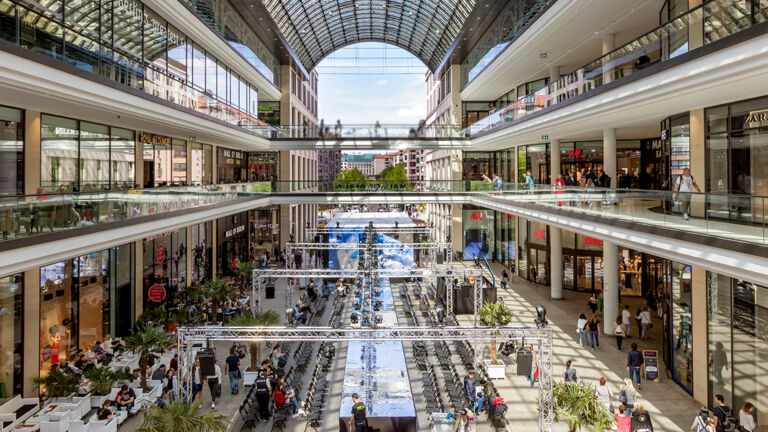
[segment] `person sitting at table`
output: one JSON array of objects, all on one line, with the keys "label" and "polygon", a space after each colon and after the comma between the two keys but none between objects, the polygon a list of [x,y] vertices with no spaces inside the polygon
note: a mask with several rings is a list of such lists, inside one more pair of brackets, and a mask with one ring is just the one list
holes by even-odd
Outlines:
[{"label": "person sitting at table", "polygon": [[113,416],[113,413],[111,409],[112,402],[108,400],[105,400],[97,412],[97,420],[112,420]]},{"label": "person sitting at table", "polygon": [[94,358],[101,363],[106,364],[110,362],[113,357],[107,353],[102,346],[102,343],[99,341],[95,341],[92,351]]},{"label": "person sitting at table", "polygon": [[136,395],[134,391],[128,385],[124,384],[121,389],[117,396],[116,401],[119,409],[123,409],[129,412],[133,407],[135,403]]},{"label": "person sitting at table", "polygon": [[83,351],[80,351],[78,355],[78,359],[74,362],[74,366],[83,372],[95,367],[93,360],[87,360],[86,355]]}]

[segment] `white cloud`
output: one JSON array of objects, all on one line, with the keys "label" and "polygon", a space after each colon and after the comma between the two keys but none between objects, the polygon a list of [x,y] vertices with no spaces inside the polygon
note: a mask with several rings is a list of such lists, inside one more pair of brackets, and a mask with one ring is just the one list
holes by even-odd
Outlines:
[{"label": "white cloud", "polygon": [[375,85],[378,86],[383,86],[389,83],[387,79],[383,79],[375,82]]},{"label": "white cloud", "polygon": [[425,110],[426,112],[425,106],[420,104],[416,104],[408,108],[402,108],[397,111],[397,115],[400,117],[416,117],[425,115]]}]

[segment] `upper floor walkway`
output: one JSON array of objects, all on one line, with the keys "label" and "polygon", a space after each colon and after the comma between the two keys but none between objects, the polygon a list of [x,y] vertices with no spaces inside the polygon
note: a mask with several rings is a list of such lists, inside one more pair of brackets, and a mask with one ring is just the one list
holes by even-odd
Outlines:
[{"label": "upper floor walkway", "polygon": [[[433,203],[478,206],[537,221],[671,259],[679,260],[759,283],[768,284],[768,197],[709,194],[676,194],[665,191],[582,189],[544,186],[523,190],[516,184],[493,184],[467,181],[397,182],[366,181],[362,182],[266,182],[213,186],[199,186],[91,193],[8,197],[0,200],[0,226],[4,232],[0,245],[0,275],[137,240],[151,235],[249,210],[284,204],[424,204]],[[685,220],[680,213],[681,206],[689,206],[691,218]]]}]

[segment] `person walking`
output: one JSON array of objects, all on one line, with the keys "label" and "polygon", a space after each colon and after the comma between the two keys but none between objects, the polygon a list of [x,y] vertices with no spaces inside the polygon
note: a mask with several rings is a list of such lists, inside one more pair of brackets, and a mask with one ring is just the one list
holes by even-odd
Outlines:
[{"label": "person walking", "polygon": [[506,270],[503,270],[502,272],[501,285],[502,289],[506,289],[508,285],[509,281],[509,276]]},{"label": "person walking", "polygon": [[700,409],[699,413],[695,418],[690,428],[690,432],[710,432],[708,428],[708,424],[711,420],[709,415],[709,411],[706,407],[702,406]]},{"label": "person walking", "polygon": [[199,397],[202,401],[202,375],[200,361],[199,357],[196,357],[194,362],[192,378],[192,400],[199,395]]},{"label": "person walking", "polygon": [[647,306],[643,306],[639,315],[640,322],[641,326],[641,340],[644,341],[649,338],[648,332],[652,326],[652,317],[648,307]]},{"label": "person walking", "polygon": [[688,220],[690,211],[691,195],[694,188],[698,192],[702,192],[690,172],[690,168],[685,168],[680,176],[678,176],[675,182],[675,193],[673,193],[673,200],[677,200],[678,195],[680,198],[680,210],[684,220]]},{"label": "person walking", "polygon": [[595,291],[591,295],[587,302],[587,305],[593,315],[595,314],[598,308],[599,302]]},{"label": "person walking", "polygon": [[633,375],[636,376],[637,389],[641,389],[641,381],[640,374],[642,366],[644,362],[643,354],[638,350],[638,346],[636,343],[632,343],[631,350],[628,354],[627,361],[627,370],[629,374],[630,383],[632,381]]},{"label": "person walking", "polygon": [[631,314],[629,305],[624,305],[624,308],[621,313],[622,318],[622,322],[624,325],[626,333],[625,337],[627,338],[631,338]]},{"label": "person walking", "polygon": [[240,364],[240,359],[233,351],[225,360],[225,372],[228,375],[231,389],[231,394],[237,394],[239,391],[239,384],[240,372],[239,368]]},{"label": "person walking", "polygon": [[591,346],[594,352],[599,346],[599,331],[600,333],[599,324],[600,322],[596,315],[593,315],[587,324],[587,327],[590,334],[590,340]]},{"label": "person walking", "polygon": [[563,383],[569,384],[573,383],[577,383],[581,381],[581,379],[578,374],[575,368],[572,367],[572,360],[567,360],[565,366],[563,373]]},{"label": "person walking", "polygon": [[749,402],[745,402],[742,408],[739,413],[739,424],[741,432],[754,432],[757,426],[754,415],[755,408],[753,404]]},{"label": "person walking", "polygon": [[630,417],[626,413],[627,407],[622,404],[619,407],[619,413],[614,415],[616,426],[615,432],[630,432],[631,426],[631,421]]},{"label": "person walking", "polygon": [[259,417],[264,421],[268,421],[270,417],[269,406],[270,396],[272,389],[267,369],[263,369],[259,377],[257,377],[254,383],[258,408]]},{"label": "person walking", "polygon": [[612,329],[612,333],[616,338],[617,347],[620,352],[622,348],[622,343],[624,336],[626,333],[626,329],[622,321],[621,315],[617,315]]},{"label": "person walking", "polygon": [[467,375],[464,378],[464,393],[465,397],[468,401],[471,407],[476,414],[477,411],[477,397],[476,386],[474,382],[475,373],[474,370],[469,370]]},{"label": "person walking", "polygon": [[207,376],[207,381],[208,385],[211,395],[211,408],[215,408],[215,402],[218,395],[219,387],[222,381],[222,373],[221,369],[218,364],[214,363],[214,374]]},{"label": "person walking", "polygon": [[720,394],[715,394],[715,402],[716,406],[713,411],[715,426],[717,432],[730,432],[735,430],[735,420],[732,409],[727,404],[726,406],[724,396]]},{"label": "person walking", "polygon": [[577,321],[577,331],[579,335],[579,343],[580,347],[584,347],[584,344],[589,344],[587,325],[588,321],[585,314],[580,314],[579,318]]},{"label": "person walking", "polygon": [[[351,409],[351,416],[348,423],[351,429],[355,432],[364,432],[367,428],[367,417],[366,408],[364,404],[359,401],[359,397],[357,393],[353,393],[351,397],[354,403]],[[352,428],[354,423],[354,428]]]},{"label": "person walking", "polygon": [[526,170],[526,172],[524,178],[523,185],[524,189],[531,190],[533,190],[534,186],[534,181],[530,170]]},{"label": "person walking", "polygon": [[611,401],[613,394],[607,384],[607,380],[604,376],[599,379],[599,384],[596,389],[594,394],[600,404],[604,406],[609,412],[612,412],[612,405]]},{"label": "person walking", "polygon": [[640,403],[637,403],[634,411],[631,417],[631,432],[653,432],[653,427],[650,415]]},{"label": "person walking", "polygon": [[337,122],[334,128],[335,139],[336,138],[340,138],[342,134],[342,125],[339,118],[338,120],[337,118]]},{"label": "person walking", "polygon": [[619,394],[619,400],[626,409],[626,415],[631,417],[635,405],[637,400],[637,394],[635,388],[633,387],[631,379],[625,377],[624,384],[621,388]]}]

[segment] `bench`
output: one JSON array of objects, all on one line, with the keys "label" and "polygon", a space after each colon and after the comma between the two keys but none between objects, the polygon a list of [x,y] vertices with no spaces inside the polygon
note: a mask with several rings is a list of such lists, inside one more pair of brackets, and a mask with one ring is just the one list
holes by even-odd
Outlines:
[{"label": "bench", "polygon": [[2,432],[10,431],[33,415],[40,407],[38,398],[22,398],[19,394],[2,405],[0,405],[0,424],[2,424]]}]

